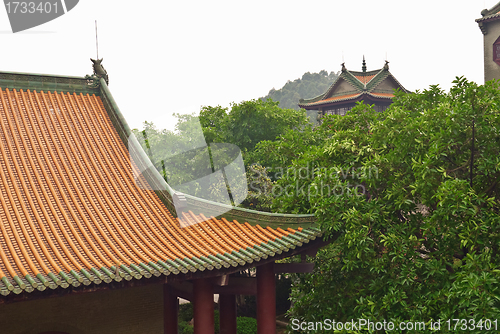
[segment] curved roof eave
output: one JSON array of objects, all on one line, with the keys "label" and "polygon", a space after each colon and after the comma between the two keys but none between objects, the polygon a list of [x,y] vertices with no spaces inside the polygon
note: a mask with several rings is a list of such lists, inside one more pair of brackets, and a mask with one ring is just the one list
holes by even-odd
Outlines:
[{"label": "curved roof eave", "polygon": [[[187,273],[217,276],[219,269],[244,266],[296,249],[322,235],[321,231],[314,225],[314,216],[270,214],[232,207],[224,217],[205,217],[202,213],[184,212],[185,217],[196,224],[185,227],[181,226],[169,207],[172,200],[169,190],[160,193],[141,188],[135,182],[129,155],[125,144],[131,131],[103,79],[37,75],[14,73],[0,73],[0,113],[5,121],[1,125],[0,136],[4,142],[0,153],[8,164],[1,164],[0,189],[12,189],[1,196],[0,215],[17,217],[0,221],[0,295],[6,295],[100,284]],[[189,200],[204,205],[219,205],[187,196]],[[251,217],[252,223],[233,221],[234,217]],[[36,171],[28,166],[37,166]]]}]

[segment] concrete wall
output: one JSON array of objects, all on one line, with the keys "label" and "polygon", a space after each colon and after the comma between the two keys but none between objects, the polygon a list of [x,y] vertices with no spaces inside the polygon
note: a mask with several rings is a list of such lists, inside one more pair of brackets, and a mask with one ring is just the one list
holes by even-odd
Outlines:
[{"label": "concrete wall", "polygon": [[500,20],[484,23],[487,33],[484,37],[484,64],[485,82],[494,79],[500,79],[500,65],[499,65],[493,61],[493,44],[500,36]]},{"label": "concrete wall", "polygon": [[148,334],[163,333],[163,295],[162,284],[145,286],[71,295],[7,304],[0,304],[0,333],[17,334],[37,334],[50,331],[57,331],[72,334],[107,334],[111,333],[122,334]]}]

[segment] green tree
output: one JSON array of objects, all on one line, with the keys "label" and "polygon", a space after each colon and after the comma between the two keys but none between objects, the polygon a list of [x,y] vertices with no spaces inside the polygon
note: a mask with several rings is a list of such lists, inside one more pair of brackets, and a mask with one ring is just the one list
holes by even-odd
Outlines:
[{"label": "green tree", "polygon": [[203,106],[200,111],[199,118],[200,124],[202,128],[207,144],[214,142],[223,142],[227,136],[225,132],[226,127],[226,123],[228,119],[228,112],[227,108],[223,108],[219,106],[214,107],[208,106]]},{"label": "green tree", "polygon": [[274,140],[265,140],[258,143],[253,151],[249,152],[246,156],[248,162],[259,164],[267,168],[267,174],[274,180],[280,178],[286,168],[290,166],[294,160],[298,159],[305,154],[310,154],[312,150],[321,147],[326,135],[322,128],[316,128],[311,125],[307,125],[300,131],[293,129],[289,129]]},{"label": "green tree", "polygon": [[268,177],[266,168],[263,167],[257,164],[253,164],[247,168],[246,172],[248,192],[246,199],[240,204],[244,207],[260,211],[265,211],[270,212],[273,199],[272,192],[274,182]]},{"label": "green tree", "polygon": [[224,125],[226,137],[226,142],[236,145],[243,151],[248,151],[253,150],[256,144],[264,140],[274,140],[289,129],[300,130],[308,123],[305,110],[283,109],[278,106],[278,103],[271,100],[264,101],[260,100],[251,100],[249,101],[244,101],[238,104],[233,104]]},{"label": "green tree", "polygon": [[[473,319],[477,324],[485,319],[497,320],[500,316],[500,214],[499,186],[500,176],[500,93],[498,84],[494,81],[480,86],[459,77],[448,94],[433,85],[426,91],[410,94],[397,93],[394,104],[384,113],[375,113],[372,107],[360,104],[345,116],[328,116],[318,130],[324,134],[323,143],[296,158],[291,164],[293,169],[309,168],[308,178],[292,173],[285,174],[278,182],[278,186],[294,185],[295,192],[289,192],[276,199],[274,205],[284,212],[314,212],[318,218],[326,237],[335,237],[335,241],[318,253],[314,273],[297,275],[292,297],[294,304],[290,316],[308,321],[319,321],[327,318],[343,321],[362,318],[374,321],[425,321],[428,333],[431,320],[442,319],[441,332],[447,332],[446,319]],[[466,332],[483,332],[468,322]]]},{"label": "green tree", "polygon": [[176,125],[176,131],[162,130],[157,129],[153,123],[144,122],[144,130],[133,129],[132,131],[155,167],[169,184],[175,189],[178,185],[194,181],[190,186],[189,193],[196,194],[203,190],[201,185],[196,181],[204,176],[209,175],[212,171],[211,160],[208,148],[198,119],[195,115],[176,114],[178,121]]},{"label": "green tree", "polygon": [[[239,152],[235,152],[234,147],[220,145],[225,143],[234,145],[241,150],[249,168],[253,161],[246,159],[246,154],[252,151],[257,143],[262,140],[274,140],[282,134],[292,129],[296,131],[308,127],[308,121],[304,110],[284,109],[279,108],[277,102],[256,100],[242,102],[238,104],[233,103],[229,112],[227,108],[206,106],[201,109],[199,116],[175,114],[178,119],[175,131],[159,130],[151,123],[145,122],[143,131],[133,129],[134,133],[156,168],[175,190],[176,186],[189,187],[183,191],[193,195],[199,195],[208,191],[212,199],[216,200],[218,194],[225,198],[225,191],[221,192],[226,186],[222,179],[199,181],[206,176],[218,178],[213,172],[229,164],[238,156]],[[243,203],[252,208],[257,207],[269,211],[271,199],[269,193],[259,191],[250,192],[252,199]],[[211,184],[209,189],[204,189],[204,185],[199,182],[206,182]],[[242,193],[242,189],[231,189],[237,192]]]}]

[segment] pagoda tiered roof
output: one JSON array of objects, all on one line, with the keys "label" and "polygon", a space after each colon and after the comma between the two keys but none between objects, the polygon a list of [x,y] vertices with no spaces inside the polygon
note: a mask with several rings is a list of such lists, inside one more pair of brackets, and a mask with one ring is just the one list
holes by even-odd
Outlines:
[{"label": "pagoda tiered roof", "polygon": [[336,105],[365,100],[369,102],[373,102],[381,100],[386,100],[390,102],[394,96],[394,89],[399,89],[405,92],[407,91],[389,71],[388,61],[383,68],[378,70],[366,71],[366,65],[363,58],[363,71],[353,71],[347,70],[343,63],[341,73],[326,92],[314,98],[308,99],[300,99],[298,106],[309,110],[314,109],[327,108]]},{"label": "pagoda tiered roof", "polygon": [[234,208],[225,215],[217,217],[206,217],[203,213],[183,212],[184,220],[192,223],[183,228],[172,208],[171,193],[145,189],[137,185],[134,178],[133,165],[125,141],[130,131],[103,79],[0,72],[0,295],[5,295],[98,284],[144,279],[155,276],[193,274],[212,271],[215,277],[219,269],[240,267],[283,254],[322,235],[313,223],[314,217],[310,215],[295,216],[264,213]]}]

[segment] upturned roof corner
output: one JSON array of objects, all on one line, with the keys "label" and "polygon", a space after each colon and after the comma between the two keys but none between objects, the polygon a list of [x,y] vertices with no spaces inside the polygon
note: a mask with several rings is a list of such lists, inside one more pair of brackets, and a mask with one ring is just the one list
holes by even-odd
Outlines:
[{"label": "upturned roof corner", "polygon": [[[131,130],[109,91],[107,74],[100,61],[94,61],[94,73],[85,77],[75,77],[22,73],[0,72],[0,103],[1,127],[0,163],[4,172],[0,173],[0,183],[6,190],[0,201],[0,210],[7,218],[0,222],[0,303],[38,291],[45,295],[96,284],[140,280],[171,275],[181,275],[180,279],[217,276],[291,255],[316,242],[323,235],[316,225],[314,215],[271,214],[233,207],[222,216],[208,215],[207,211],[218,204],[189,196],[184,199],[199,211],[181,212],[189,226],[182,226],[169,205],[173,200],[167,190],[155,191],[138,183],[133,171],[141,161],[132,161],[127,143]],[[143,173],[140,180],[150,181],[147,173]],[[34,165],[38,169],[33,173],[27,173]]]},{"label": "upturned roof corner", "polygon": [[500,20],[500,2],[496,4],[496,5],[489,9],[484,9],[480,12],[482,17],[475,20],[477,22],[480,29],[484,36],[485,35],[489,32],[485,24],[486,23],[493,21]]}]

